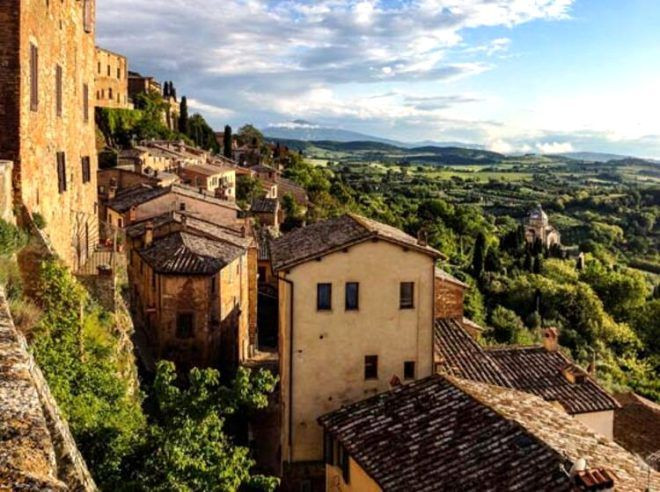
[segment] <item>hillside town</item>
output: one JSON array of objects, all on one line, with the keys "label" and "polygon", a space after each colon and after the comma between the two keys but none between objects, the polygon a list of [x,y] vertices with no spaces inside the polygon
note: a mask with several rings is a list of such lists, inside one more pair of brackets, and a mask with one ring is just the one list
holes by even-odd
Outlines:
[{"label": "hillside town", "polygon": [[[264,406],[233,423],[253,455],[257,471],[278,480],[279,491],[604,490],[631,491],[660,490],[660,406],[634,393],[614,393],[600,382],[597,363],[582,367],[561,347],[558,327],[539,327],[540,345],[493,346],[482,343],[485,327],[466,316],[465,299],[472,286],[449,273],[446,254],[431,246],[424,232],[415,237],[395,227],[352,212],[310,221],[308,189],[286,176],[287,160],[305,157],[273,141],[266,151],[227,129],[213,132],[213,148],[178,133],[188,122],[186,102],[172,81],[159,82],[157,74],[144,75],[127,57],[95,45],[95,0],[19,0],[0,3],[0,218],[31,235],[32,253],[17,256],[27,293],[42,260],[55,257],[115,320],[125,307],[128,327],[124,333],[140,380],[153,380],[161,361],[172,361],[185,386],[194,380],[195,369],[217,369],[224,379],[249,371],[269,371],[278,381]],[[88,458],[79,452],[66,422],[69,415],[57,409],[61,388],[50,388],[32,355],[30,333],[22,333],[3,288],[0,292],[0,490],[97,490],[100,486]],[[160,125],[176,137],[114,140],[103,124],[149,112],[146,100],[157,100]],[[522,224],[526,242],[570,251],[540,204]],[[242,183],[259,183],[260,193],[245,198]]]}]

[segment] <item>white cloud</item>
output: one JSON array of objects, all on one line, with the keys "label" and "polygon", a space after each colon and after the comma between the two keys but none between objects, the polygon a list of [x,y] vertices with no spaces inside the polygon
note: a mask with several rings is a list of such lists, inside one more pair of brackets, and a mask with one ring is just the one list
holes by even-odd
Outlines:
[{"label": "white cloud", "polygon": [[550,142],[546,143],[537,143],[535,147],[542,154],[559,154],[563,153],[572,152],[575,150],[573,146],[570,142]]},{"label": "white cloud", "polygon": [[226,118],[235,115],[233,110],[209,104],[204,103],[193,98],[187,100],[189,108],[208,114],[218,117]]}]

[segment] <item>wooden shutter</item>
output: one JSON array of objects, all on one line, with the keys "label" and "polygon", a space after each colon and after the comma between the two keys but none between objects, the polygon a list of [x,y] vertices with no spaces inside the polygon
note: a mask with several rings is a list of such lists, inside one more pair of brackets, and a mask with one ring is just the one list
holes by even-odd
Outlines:
[{"label": "wooden shutter", "polygon": [[84,156],[86,157],[82,157],[81,161],[82,167],[82,179],[83,183],[87,183],[91,181],[91,175],[90,162],[91,160],[89,156]]},{"label": "wooden shutter", "polygon": [[83,84],[83,118],[86,124],[89,120],[89,88],[88,84]]},{"label": "wooden shutter", "polygon": [[57,152],[57,163],[58,185],[58,192],[61,193],[65,192],[67,190],[66,169],[66,158],[64,152]]},{"label": "wooden shutter", "polygon": [[56,94],[56,114],[59,118],[62,116],[63,96],[63,74],[61,65],[56,65],[56,82],[55,86]]},{"label": "wooden shutter", "polygon": [[38,110],[39,97],[38,99],[38,48],[34,45],[30,43],[30,108],[33,112]]}]

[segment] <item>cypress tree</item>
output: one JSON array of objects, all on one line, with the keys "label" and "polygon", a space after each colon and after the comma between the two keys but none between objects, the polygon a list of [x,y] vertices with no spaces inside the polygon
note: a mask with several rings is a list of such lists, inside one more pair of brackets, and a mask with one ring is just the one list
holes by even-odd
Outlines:
[{"label": "cypress tree", "polygon": [[485,263],[486,253],[486,238],[484,233],[480,232],[477,237],[474,248],[473,259],[473,272],[476,278],[480,278],[483,276]]},{"label": "cypress tree", "polygon": [[179,132],[185,135],[189,135],[189,120],[187,102],[187,97],[183,96],[181,100],[179,121],[178,124]]},{"label": "cypress tree", "polygon": [[223,147],[223,155],[227,158],[231,159],[233,156],[232,139],[233,141],[232,134],[232,129],[230,125],[226,125],[224,130]]}]

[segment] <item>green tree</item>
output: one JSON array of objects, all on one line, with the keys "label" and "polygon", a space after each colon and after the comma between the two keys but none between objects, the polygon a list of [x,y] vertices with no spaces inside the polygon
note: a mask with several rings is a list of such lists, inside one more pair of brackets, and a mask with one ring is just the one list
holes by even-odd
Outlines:
[{"label": "green tree", "polygon": [[185,135],[189,135],[189,116],[188,111],[187,96],[182,96],[180,104],[180,113],[179,117],[178,126],[179,132]]},{"label": "green tree", "polygon": [[490,320],[490,324],[493,328],[492,337],[497,343],[516,344],[522,344],[527,345],[534,343],[534,338],[531,333],[527,330],[519,316],[513,311],[505,308],[501,306],[497,306],[491,314]]},{"label": "green tree", "polygon": [[230,125],[226,125],[224,130],[223,141],[223,156],[229,159],[233,158],[233,142],[232,129]]},{"label": "green tree", "polygon": [[237,136],[243,145],[249,145],[255,148],[259,149],[264,143],[264,136],[257,128],[250,124],[247,124],[240,128]]},{"label": "green tree", "polygon": [[189,135],[198,147],[218,153],[220,149],[214,131],[200,114],[194,114],[189,120]]},{"label": "green tree", "polygon": [[252,486],[261,490],[274,491],[278,484],[277,479],[258,475],[252,476],[250,471],[255,464],[247,448],[235,445],[225,431],[226,420],[241,409],[264,409],[268,404],[268,393],[272,392],[277,380],[268,370],[252,374],[249,369],[241,368],[230,387],[221,386],[219,371],[212,369],[191,369],[186,387],[178,384],[175,368],[171,362],[160,361],[153,386],[156,410],[146,443],[143,465],[137,477],[138,488],[142,490],[163,491],[237,491],[242,486]]},{"label": "green tree", "polygon": [[265,194],[262,182],[259,178],[246,175],[239,175],[236,181],[236,197],[238,201],[248,205],[255,199],[261,197]]},{"label": "green tree", "polygon": [[479,232],[476,239],[473,252],[472,271],[473,275],[478,279],[482,278],[483,276],[485,266],[485,262],[487,251],[486,237],[483,232]]}]

